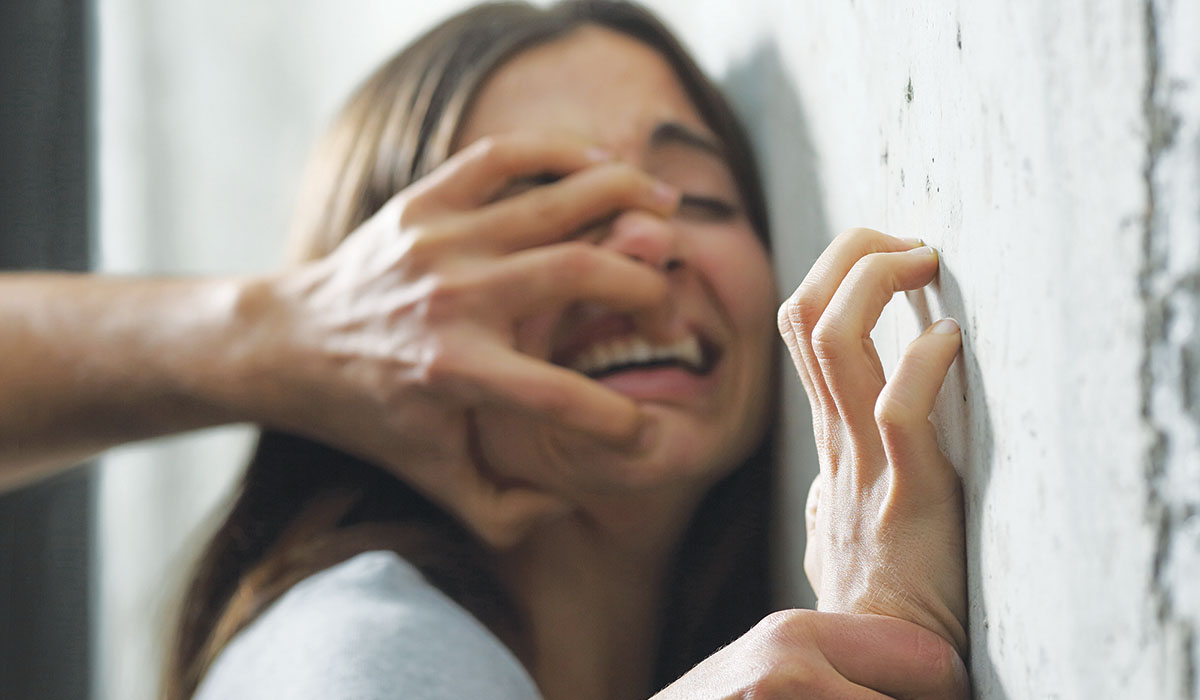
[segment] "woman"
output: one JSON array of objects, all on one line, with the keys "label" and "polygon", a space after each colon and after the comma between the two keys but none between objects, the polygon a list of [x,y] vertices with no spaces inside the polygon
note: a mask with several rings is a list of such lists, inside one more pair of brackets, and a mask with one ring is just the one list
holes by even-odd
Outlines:
[{"label": "woman", "polygon": [[[765,211],[747,144],[725,103],[656,20],[624,4],[584,3],[539,10],[518,6],[483,7],[451,19],[385,65],[361,88],[338,121],[314,170],[298,242],[302,264],[278,276],[212,287],[198,316],[224,317],[218,361],[197,350],[176,400],[182,407],[146,432],[254,416],[266,429],[230,514],[209,547],[189,592],[167,680],[167,697],[385,697],[644,697],[674,680],[661,697],[720,697],[809,691],[868,698],[881,692],[928,697],[962,690],[961,665],[941,637],[962,647],[961,515],[956,482],[922,422],[958,345],[957,331],[922,335],[887,388],[861,341],[890,293],[928,283],[938,264],[932,251],[873,232],[853,232],[833,244],[780,318],[816,410],[825,481],[816,499],[812,577],[830,610],[895,614],[935,631],[885,618],[792,612],[766,617],[765,539],[775,292],[767,260]],[[931,582],[920,579],[931,563],[946,574]],[[902,540],[911,522],[926,529]]]}]

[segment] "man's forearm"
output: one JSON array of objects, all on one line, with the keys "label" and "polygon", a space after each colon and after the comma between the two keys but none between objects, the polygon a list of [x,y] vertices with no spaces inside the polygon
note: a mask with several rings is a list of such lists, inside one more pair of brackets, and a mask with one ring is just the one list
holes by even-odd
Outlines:
[{"label": "man's forearm", "polygon": [[202,427],[252,418],[229,405],[229,384],[238,382],[239,360],[248,351],[236,334],[240,288],[236,282],[221,280],[164,280],[102,277],[64,274],[0,275],[0,490],[52,473],[112,445]]}]

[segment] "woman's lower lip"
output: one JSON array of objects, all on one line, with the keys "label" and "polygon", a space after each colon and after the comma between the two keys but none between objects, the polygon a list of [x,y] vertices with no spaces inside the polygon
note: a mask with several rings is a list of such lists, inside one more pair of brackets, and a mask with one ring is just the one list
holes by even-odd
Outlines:
[{"label": "woman's lower lip", "polygon": [[698,375],[678,367],[649,367],[651,368],[625,370],[601,377],[596,380],[608,388],[634,400],[689,401],[705,395],[713,388],[715,372],[711,371],[703,375]]}]

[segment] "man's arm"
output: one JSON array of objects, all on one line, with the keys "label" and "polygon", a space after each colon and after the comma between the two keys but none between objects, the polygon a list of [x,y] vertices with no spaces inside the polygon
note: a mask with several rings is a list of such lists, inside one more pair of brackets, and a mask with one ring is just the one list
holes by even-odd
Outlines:
[{"label": "man's arm", "polygon": [[237,394],[248,343],[239,336],[243,286],[236,280],[174,280],[119,278],[67,274],[0,274],[0,491],[53,473],[113,445],[191,429],[253,418],[230,409]]}]

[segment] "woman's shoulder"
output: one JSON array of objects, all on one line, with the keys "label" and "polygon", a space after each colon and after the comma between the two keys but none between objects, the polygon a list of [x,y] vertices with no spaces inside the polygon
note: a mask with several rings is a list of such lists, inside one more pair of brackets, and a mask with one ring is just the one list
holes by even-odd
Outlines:
[{"label": "woman's shoulder", "polygon": [[387,698],[411,698],[415,700],[447,700],[467,697],[485,700],[536,700],[540,697],[532,680],[510,650],[473,616],[424,579],[417,569],[393,552],[367,551],[299,582],[229,644],[210,669],[196,696],[197,700],[279,697],[379,700]]}]

